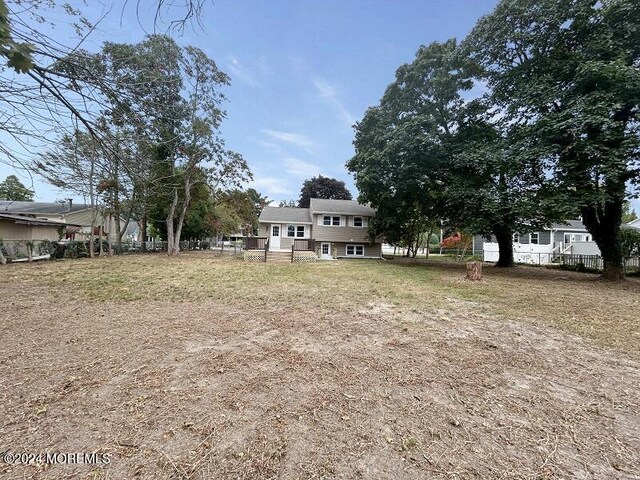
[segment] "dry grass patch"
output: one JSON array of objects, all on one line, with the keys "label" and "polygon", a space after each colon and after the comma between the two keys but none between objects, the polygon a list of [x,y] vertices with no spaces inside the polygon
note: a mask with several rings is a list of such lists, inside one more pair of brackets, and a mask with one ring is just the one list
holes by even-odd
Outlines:
[{"label": "dry grass patch", "polygon": [[640,391],[637,281],[616,287],[597,281],[593,276],[533,269],[487,270],[484,282],[467,283],[460,265],[361,261],[290,265],[255,264],[203,254],[191,254],[176,258],[145,256],[13,266],[0,270],[0,289],[9,293],[0,315],[0,451],[99,451],[113,455],[109,466],[0,466],[0,473],[11,478],[401,478],[635,478],[640,477]]}]

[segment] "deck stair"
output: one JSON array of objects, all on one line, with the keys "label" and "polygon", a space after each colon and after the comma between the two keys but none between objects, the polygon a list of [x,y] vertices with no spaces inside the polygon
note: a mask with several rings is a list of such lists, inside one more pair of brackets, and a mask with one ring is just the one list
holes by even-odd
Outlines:
[{"label": "deck stair", "polygon": [[291,258],[292,256],[290,251],[267,251],[267,263],[291,263]]}]

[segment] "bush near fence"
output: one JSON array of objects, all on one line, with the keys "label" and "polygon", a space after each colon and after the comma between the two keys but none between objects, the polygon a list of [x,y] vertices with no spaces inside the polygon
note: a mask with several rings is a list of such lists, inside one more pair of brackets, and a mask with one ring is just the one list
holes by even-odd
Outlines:
[{"label": "bush near fence", "polygon": [[[0,240],[0,250],[8,263],[28,259],[31,248],[31,258],[50,254],[50,259],[77,258],[85,258],[90,256],[90,241],[86,240],[77,241],[73,240],[67,241],[55,241],[43,240],[39,241],[15,240]],[[134,242],[123,242],[119,248],[115,243],[111,245],[111,250],[114,255],[142,253],[167,253],[168,242],[162,241]],[[208,241],[181,241],[180,246],[180,251],[208,250],[212,247]],[[96,239],[93,246],[94,254],[100,255],[100,241]],[[110,249],[107,241],[102,240],[102,251],[108,254]],[[230,252],[242,247],[230,248]]]}]

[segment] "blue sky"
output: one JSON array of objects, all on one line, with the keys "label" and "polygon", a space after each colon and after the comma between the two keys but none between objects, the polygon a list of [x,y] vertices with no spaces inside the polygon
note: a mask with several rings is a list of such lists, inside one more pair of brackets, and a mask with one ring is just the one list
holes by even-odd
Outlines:
[{"label": "blue sky", "polygon": [[[201,26],[188,29],[177,39],[182,44],[192,44],[204,50],[232,80],[232,85],[226,89],[228,118],[223,122],[222,131],[228,147],[242,154],[248,162],[254,174],[253,187],[273,200],[297,199],[304,180],[318,174],[334,177],[344,181],[355,196],[357,192],[344,164],[353,154],[353,124],[361,118],[367,107],[377,104],[399,65],[411,61],[419,45],[466,35],[480,16],[491,11],[496,2],[492,0],[422,0],[397,2],[377,0],[316,1],[306,0],[217,0],[206,3]],[[130,7],[122,13],[120,1],[84,46],[97,51],[103,41],[137,42],[143,39],[145,32]],[[61,191],[34,179],[37,201],[51,201],[65,196]],[[96,3],[82,9],[92,19],[99,19],[105,8]],[[55,34],[62,42],[71,43],[68,29],[58,28]],[[152,11],[143,7],[141,11],[142,22],[151,17]],[[0,164],[0,179],[14,171]],[[23,177],[29,185],[32,179]]]},{"label": "blue sky", "polygon": [[[192,44],[204,50],[232,80],[232,85],[226,89],[228,117],[221,126],[227,146],[243,155],[254,173],[253,187],[273,200],[297,199],[303,181],[319,173],[345,181],[355,197],[357,192],[344,164],[353,154],[353,124],[361,118],[368,107],[377,104],[399,65],[411,61],[420,45],[453,37],[463,38],[482,15],[491,12],[497,0],[322,0],[218,0],[206,3],[200,27],[188,28],[178,39],[181,44]],[[84,47],[97,50],[103,41],[138,42],[146,32],[136,19],[132,8],[122,9],[120,0]],[[36,200],[49,201],[64,197],[64,193],[35,179]],[[97,3],[83,9],[90,18],[97,19],[106,8]],[[151,17],[150,2],[143,2],[142,22]],[[14,171],[0,164],[0,179]],[[66,29],[61,28],[56,33],[64,43]]]}]

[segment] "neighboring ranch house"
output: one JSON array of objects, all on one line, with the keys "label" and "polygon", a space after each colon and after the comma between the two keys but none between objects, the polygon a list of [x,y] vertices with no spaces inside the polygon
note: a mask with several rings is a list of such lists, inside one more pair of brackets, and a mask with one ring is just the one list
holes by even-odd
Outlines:
[{"label": "neighboring ranch house", "polygon": [[[251,237],[247,239],[248,250],[256,250],[255,259],[264,260],[264,256],[260,257],[257,251],[265,249],[272,253],[272,258],[277,258],[277,252],[295,262],[297,254],[305,260],[344,258],[382,258],[381,237],[372,242],[368,238],[368,227],[371,217],[375,214],[375,210],[369,206],[360,204],[352,200],[329,200],[312,198],[308,208],[264,207],[259,218],[259,232],[257,237]],[[300,254],[295,252],[306,252],[306,255]]]},{"label": "neighboring ranch house", "polygon": [[[92,219],[95,214],[96,220],[96,234],[102,225],[104,235],[114,241],[116,236],[114,217],[97,207],[93,209],[88,205],[75,205],[71,202],[38,202],[10,201],[2,200],[0,204],[0,214],[6,214],[40,220],[45,220],[68,225],[61,237],[69,239],[88,239],[90,235]],[[121,220],[121,228],[124,228],[124,222]],[[57,235],[55,240],[60,239]]]},{"label": "neighboring ranch house", "polygon": [[[563,223],[554,224],[550,228],[524,234],[514,234],[513,238],[514,260],[518,263],[541,264],[548,264],[554,262],[561,255],[600,255],[600,251],[593,239],[581,220],[569,220]],[[481,236],[475,235],[473,241],[473,255],[482,255],[484,261],[493,262],[498,261],[499,251],[498,244],[493,236],[489,241]]]},{"label": "neighboring ranch house", "polygon": [[46,220],[18,215],[0,213],[0,240],[5,241],[39,241],[43,240],[54,241],[58,241],[61,233],[63,234],[69,226],[66,222]]}]

